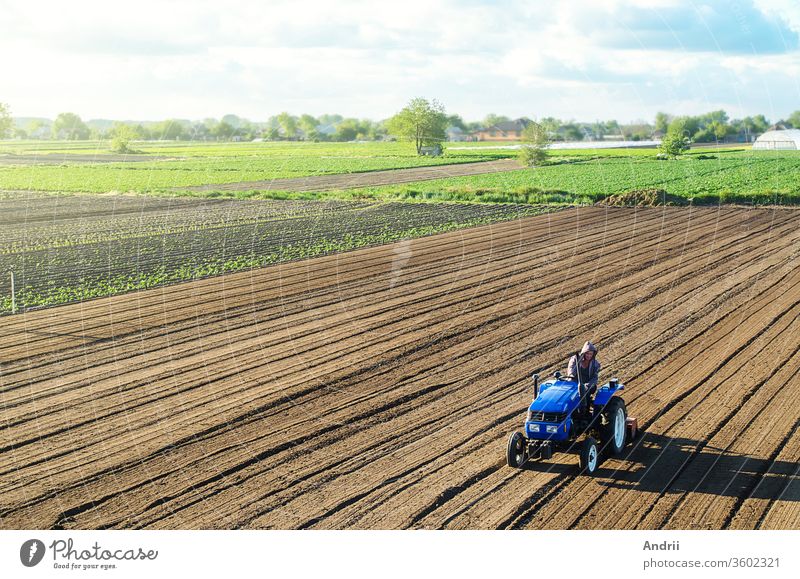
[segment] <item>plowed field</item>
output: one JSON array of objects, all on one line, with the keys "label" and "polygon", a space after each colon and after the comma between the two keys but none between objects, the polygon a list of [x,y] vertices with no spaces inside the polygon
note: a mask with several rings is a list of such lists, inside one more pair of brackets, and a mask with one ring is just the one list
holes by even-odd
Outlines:
[{"label": "plowed field", "polygon": [[[800,354],[800,212],[780,209],[591,207],[576,209],[9,317],[0,329],[0,528],[705,528],[800,528]],[[521,426],[530,397],[529,374],[564,369],[567,354],[589,337],[600,346],[601,381],[616,375],[626,384],[625,399],[645,432],[621,457],[604,460],[594,477],[579,475],[576,455],[564,453],[515,471],[504,464],[507,433]]]}]

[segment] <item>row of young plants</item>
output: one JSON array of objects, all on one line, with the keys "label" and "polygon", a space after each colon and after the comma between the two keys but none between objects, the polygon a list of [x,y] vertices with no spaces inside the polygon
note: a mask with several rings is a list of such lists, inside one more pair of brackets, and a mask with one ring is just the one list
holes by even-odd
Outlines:
[{"label": "row of young plants", "polygon": [[[80,220],[80,196],[61,198],[61,207],[69,218],[57,219],[38,231],[44,235],[39,239],[31,229],[26,238],[4,232],[0,244],[0,271],[14,270],[16,278],[16,305],[21,308],[38,307],[109,295],[254,268],[290,260],[300,259],[537,214],[548,209],[543,207],[482,204],[446,204],[315,202],[252,202],[231,200],[217,203],[187,198],[169,209],[159,208],[159,219],[145,219],[140,221],[122,213],[120,217],[92,215],[84,222]],[[29,196],[24,201],[31,221],[50,214],[52,203],[43,198],[38,214],[35,200]],[[0,280],[0,312],[9,313],[12,303],[8,280]],[[189,227],[192,215],[198,219],[195,227]],[[52,231],[60,227],[65,231],[59,236]],[[263,216],[256,216],[259,207],[263,207]],[[91,232],[92,227],[98,227],[97,237]]]},{"label": "row of young plants", "polygon": [[321,211],[332,212],[343,206],[351,211],[371,203],[354,204],[307,202],[234,201],[223,199],[197,199],[177,197],[138,195],[51,195],[15,192],[0,196],[0,254],[71,246],[125,239],[132,239],[194,231],[284,220],[317,214]]},{"label": "row of young plants", "polygon": [[[316,195],[322,198],[354,199],[457,201],[478,201],[500,203],[593,203],[610,196],[635,190],[660,189],[696,203],[723,203],[728,202],[800,204],[800,154],[748,153],[713,156],[692,156],[676,161],[665,161],[637,158],[580,158],[542,167],[498,173],[441,179],[406,184],[327,192]],[[298,198],[296,193],[271,191],[260,194],[274,198]]]}]

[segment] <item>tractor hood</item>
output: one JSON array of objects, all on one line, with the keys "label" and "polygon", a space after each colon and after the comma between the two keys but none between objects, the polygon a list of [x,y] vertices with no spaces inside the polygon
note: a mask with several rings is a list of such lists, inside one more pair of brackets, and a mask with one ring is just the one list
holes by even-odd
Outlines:
[{"label": "tractor hood", "polygon": [[565,381],[555,381],[557,382],[543,384],[538,397],[530,405],[529,410],[551,413],[567,413],[572,411],[578,404],[578,386],[577,382]]}]

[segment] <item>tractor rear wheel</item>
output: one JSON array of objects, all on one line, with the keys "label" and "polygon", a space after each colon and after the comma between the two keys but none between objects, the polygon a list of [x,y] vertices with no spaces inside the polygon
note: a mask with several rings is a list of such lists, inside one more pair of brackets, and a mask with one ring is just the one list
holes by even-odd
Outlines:
[{"label": "tractor rear wheel", "polygon": [[507,465],[513,468],[521,468],[527,459],[526,452],[526,442],[522,433],[518,431],[514,431],[511,435],[508,441],[507,450]]},{"label": "tractor rear wheel", "polygon": [[593,474],[597,468],[599,460],[599,450],[596,442],[592,437],[587,436],[581,445],[579,455],[579,464],[582,472]]},{"label": "tractor rear wheel", "polygon": [[626,422],[627,414],[624,402],[621,398],[614,397],[607,404],[603,412],[606,424],[601,427],[602,442],[604,447],[608,449],[612,455],[619,455],[624,449],[626,441]]}]

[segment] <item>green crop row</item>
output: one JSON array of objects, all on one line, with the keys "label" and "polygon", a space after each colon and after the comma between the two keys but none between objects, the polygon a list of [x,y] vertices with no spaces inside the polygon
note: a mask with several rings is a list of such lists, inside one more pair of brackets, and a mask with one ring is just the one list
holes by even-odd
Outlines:
[{"label": "green crop row", "polygon": [[[482,204],[453,204],[449,205],[295,201],[286,202],[103,196],[58,196],[19,194],[0,201],[0,271],[13,270],[16,275],[16,304],[24,309],[116,294],[253,268],[478,225],[533,215],[550,209],[541,207]],[[0,278],[0,312],[11,311],[9,280]],[[31,226],[18,219],[23,213]]]},{"label": "green crop row", "polygon": [[[592,203],[614,194],[647,189],[662,189],[672,194],[703,203],[742,202],[800,204],[800,154],[740,153],[705,160],[692,156],[676,161],[662,161],[644,158],[588,158],[531,169],[463,177],[457,177],[389,186],[363,188],[355,190],[325,192],[317,197],[347,199],[462,201],[525,203]],[[275,198],[296,198],[291,192],[270,191],[261,195]]]}]

